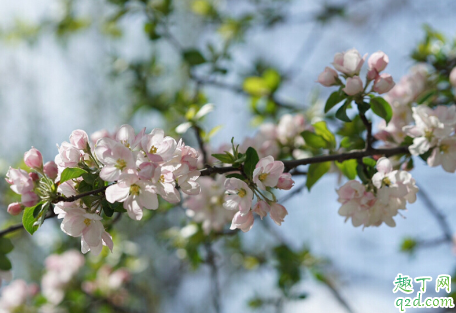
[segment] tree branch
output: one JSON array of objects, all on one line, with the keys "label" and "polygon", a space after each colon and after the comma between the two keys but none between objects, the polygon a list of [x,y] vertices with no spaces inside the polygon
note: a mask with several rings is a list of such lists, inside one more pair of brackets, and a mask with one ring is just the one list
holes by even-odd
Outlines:
[{"label": "tree branch", "polygon": [[202,154],[203,160],[203,165],[206,166],[208,165],[208,158],[206,150],[204,146],[204,142],[201,135],[201,129],[198,125],[194,125],[193,127],[195,131],[197,140],[199,147],[200,150]]}]

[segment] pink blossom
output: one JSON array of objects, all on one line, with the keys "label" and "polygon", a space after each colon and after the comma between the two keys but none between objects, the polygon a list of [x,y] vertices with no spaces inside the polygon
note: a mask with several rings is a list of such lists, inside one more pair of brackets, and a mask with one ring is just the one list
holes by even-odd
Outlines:
[{"label": "pink blossom", "polygon": [[247,214],[243,215],[242,216],[241,212],[237,212],[233,218],[232,223],[230,227],[231,231],[237,228],[241,229],[243,232],[247,232],[252,228],[254,221],[253,213],[250,210]]},{"label": "pink blossom", "polygon": [[288,216],[288,212],[285,207],[281,205],[276,202],[272,202],[270,205],[270,216],[273,221],[278,225],[280,226],[283,221],[284,223],[284,219],[287,214]]},{"label": "pink blossom", "polygon": [[358,75],[363,64],[367,54],[362,57],[356,49],[351,49],[347,51],[342,53],[336,53],[334,57],[334,62],[332,63],[335,69],[349,76]]},{"label": "pink blossom", "polygon": [[58,146],[59,153],[55,158],[55,163],[59,166],[64,168],[69,167],[77,167],[79,162],[80,161],[83,154],[81,152],[78,148],[67,142],[63,142],[60,147]]},{"label": "pink blossom", "polygon": [[254,212],[258,214],[261,218],[262,219],[269,213],[271,208],[267,202],[263,200],[261,200],[257,202],[252,210]]},{"label": "pink blossom", "polygon": [[380,51],[374,53],[369,57],[368,62],[369,69],[374,69],[379,73],[385,69],[389,62],[389,58],[388,57],[384,52]]},{"label": "pink blossom", "polygon": [[346,80],[346,85],[342,90],[348,95],[352,96],[357,94],[363,91],[363,83],[359,76],[355,76],[353,77],[348,77]]},{"label": "pink blossom", "polygon": [[318,77],[318,82],[324,86],[329,87],[337,84],[338,77],[338,73],[334,70],[328,67],[325,67],[325,69]]},{"label": "pink blossom", "polygon": [[186,174],[179,176],[177,179],[178,184],[181,189],[185,194],[192,195],[196,195],[200,193],[201,189],[199,184],[197,180],[201,174],[197,169]]},{"label": "pink blossom", "polygon": [[44,165],[43,169],[45,174],[46,175],[53,180],[56,179],[56,178],[58,174],[58,168],[55,162],[54,161],[50,161],[45,164]]},{"label": "pink blossom", "polygon": [[284,190],[290,190],[293,186],[295,182],[294,181],[292,178],[292,175],[289,173],[282,173],[279,178],[276,188]]},{"label": "pink blossom", "polygon": [[379,75],[377,71],[374,69],[369,69],[366,76],[367,80],[371,81],[376,79]]},{"label": "pink blossom", "polygon": [[8,205],[7,212],[12,215],[15,216],[15,215],[19,215],[22,211],[24,207],[21,203],[15,202]]},{"label": "pink blossom", "polygon": [[24,161],[27,166],[32,169],[41,169],[43,165],[43,159],[41,154],[40,151],[33,147],[28,151],[24,153]]},{"label": "pink blossom", "polygon": [[115,137],[116,136],[112,136],[106,129],[102,129],[102,130],[97,131],[93,133],[90,135],[90,139],[92,143],[92,144],[96,144],[97,141],[102,138],[107,138],[114,139]]},{"label": "pink blossom", "polygon": [[268,156],[259,160],[253,173],[253,180],[258,187],[263,190],[266,190],[266,187],[276,187],[278,183],[280,177],[284,170],[284,166],[283,162],[279,161],[274,161],[274,158],[272,156]]},{"label": "pink blossom", "polygon": [[39,181],[39,175],[35,172],[31,172],[29,173],[28,174],[30,178],[31,178],[33,182],[35,182]]},{"label": "pink blossom", "polygon": [[141,143],[142,148],[146,153],[149,159],[153,162],[158,163],[165,162],[171,159],[175,151],[177,145],[176,141],[172,138],[168,136],[164,137],[164,131],[161,129],[153,129],[151,133],[143,136]]},{"label": "pink blossom", "polygon": [[441,140],[437,146],[433,148],[431,155],[428,157],[427,162],[429,166],[433,167],[441,165],[444,170],[453,174],[456,170],[456,135],[448,138]]},{"label": "pink blossom", "polygon": [[81,150],[86,150],[88,147],[88,143],[89,141],[87,133],[85,131],[78,129],[79,130],[74,130],[71,134],[69,138],[70,139],[70,143],[75,147]]},{"label": "pink blossom", "polygon": [[[300,133],[305,130],[305,119],[303,115],[299,114],[294,115],[286,114],[281,117],[281,118],[277,126],[276,131],[277,137],[282,144],[288,144],[294,145],[297,137],[301,138]],[[276,156],[280,150],[277,148]],[[259,140],[265,140],[260,137]]]},{"label": "pink blossom", "polygon": [[16,310],[26,303],[27,299],[29,295],[29,290],[26,282],[20,279],[12,281],[8,286],[4,287],[1,293],[0,304],[0,312],[20,312]]},{"label": "pink blossom", "polygon": [[449,80],[451,85],[456,88],[456,67],[452,69],[449,76]]},{"label": "pink blossom", "polygon": [[124,124],[119,129],[116,134],[116,140],[121,143],[126,147],[132,150],[133,150],[140,144],[143,137],[145,133],[146,128],[143,128],[136,136],[134,129],[130,125]]},{"label": "pink blossom", "polygon": [[389,91],[393,88],[395,84],[391,75],[389,74],[384,73],[377,76],[377,77],[374,82],[373,89],[373,90],[379,94],[381,94],[385,93]]},{"label": "pink blossom", "polygon": [[250,210],[252,204],[253,196],[253,192],[244,181],[236,178],[228,178],[225,182],[225,187],[227,196],[225,197],[225,201],[223,205],[226,209],[233,210],[239,209],[240,213],[243,215],[247,214]]},{"label": "pink blossom", "polygon": [[135,161],[133,154],[130,150],[123,145],[111,139],[107,138],[103,138],[98,141],[95,149],[95,153],[99,161],[105,165],[100,172],[100,176],[103,180],[112,182],[118,180],[121,176],[123,174],[127,173],[128,171],[136,168]]},{"label": "pink blossom", "polygon": [[6,181],[11,185],[10,187],[15,193],[20,194],[24,194],[29,192],[33,190],[34,186],[32,179],[29,176],[27,172],[21,169],[14,169],[10,167],[6,175]]}]

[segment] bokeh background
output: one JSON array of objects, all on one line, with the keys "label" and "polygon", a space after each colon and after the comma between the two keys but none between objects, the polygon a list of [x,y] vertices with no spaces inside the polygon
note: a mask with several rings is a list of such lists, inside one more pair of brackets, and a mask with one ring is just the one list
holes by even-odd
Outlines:
[{"label": "bokeh background", "polygon": [[[66,140],[71,131],[79,128],[91,133],[100,129],[112,130],[124,123],[129,123],[137,129],[160,127],[173,130],[182,120],[178,111],[167,111],[168,105],[185,106],[184,96],[176,96],[181,90],[194,85],[176,47],[198,49],[206,57],[210,56],[209,42],[220,51],[229,36],[233,37],[228,50],[231,58],[220,61],[224,71],[214,74],[206,64],[193,68],[192,73],[221,83],[201,84],[201,91],[216,110],[202,124],[207,131],[219,125],[224,126],[211,140],[210,145],[216,147],[235,138],[239,141],[257,131],[248,96],[242,92],[242,81],[262,66],[273,67],[285,77],[276,97],[302,111],[324,100],[332,91],[315,83],[319,73],[332,62],[334,54],[355,47],[362,54],[383,50],[389,57],[388,71],[397,82],[413,65],[410,55],[424,36],[424,25],[429,25],[449,38],[454,38],[456,3],[448,1],[387,0],[383,1],[316,1],[241,0],[207,1],[173,0],[173,11],[166,19],[174,40],[151,39],[150,28],[145,30],[148,17],[140,12],[143,3],[131,1],[124,6],[130,11],[117,19],[113,19],[122,1],[100,1],[17,0],[0,2],[0,170],[4,174],[10,164],[17,164],[25,151],[33,145],[41,150],[46,160],[52,160],[57,153],[56,144]],[[422,197],[405,212],[405,218],[396,217],[397,227],[355,228],[339,216],[336,190],[340,182],[336,175],[326,175],[310,192],[304,191],[287,202],[289,214],[281,228],[271,224],[272,232],[267,232],[260,226],[240,236],[246,250],[259,251],[279,238],[296,248],[308,247],[314,255],[328,260],[332,282],[353,312],[394,312],[393,280],[399,272],[414,276],[452,274],[456,265],[451,243],[432,245],[418,249],[412,255],[399,251],[404,238],[439,238],[442,234],[438,222],[428,209],[433,205],[442,212],[450,225],[456,225],[454,206],[455,177],[439,168],[430,168],[418,161],[412,174],[432,203],[425,202]],[[145,312],[214,312],[211,296],[213,289],[210,267],[204,264],[193,270],[160,235],[166,226],[186,225],[181,209],[175,208],[176,212],[155,216],[138,226],[126,218],[117,225],[123,241],[121,251],[131,251],[130,267],[136,287],[128,290],[139,298],[137,306],[146,308]],[[238,258],[231,257],[220,263],[219,275],[221,312],[243,312],[249,310],[249,301],[256,296],[278,297],[274,267],[254,264],[248,270],[238,271]],[[38,282],[44,258],[68,240],[63,238],[56,221],[49,221],[32,238],[24,232],[15,237],[16,248],[11,257],[14,261],[14,277]],[[305,312],[348,312],[329,287],[306,273],[295,289],[308,295],[305,299],[263,307],[260,311]],[[2,210],[1,224],[16,222]],[[196,144],[195,138],[189,133],[184,136],[189,144]],[[215,243],[215,251],[223,251],[223,247]],[[148,5],[159,5],[160,1],[151,0]],[[296,185],[302,184],[304,178],[296,178]],[[212,16],[211,7],[222,17]]]}]

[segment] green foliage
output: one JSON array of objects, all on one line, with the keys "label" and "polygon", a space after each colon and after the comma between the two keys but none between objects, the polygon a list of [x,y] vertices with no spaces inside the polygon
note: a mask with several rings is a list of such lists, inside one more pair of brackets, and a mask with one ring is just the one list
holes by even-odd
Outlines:
[{"label": "green foliage", "polygon": [[327,100],[325,105],[324,112],[326,113],[339,103],[347,98],[347,95],[341,90],[343,89],[339,89],[339,90],[332,93],[331,94]]},{"label": "green foliage", "polygon": [[331,162],[327,161],[329,162],[325,162],[310,164],[307,175],[306,187],[310,190],[311,190],[312,186],[325,174],[328,172],[331,166]]},{"label": "green foliage", "polygon": [[5,271],[11,270],[12,266],[10,260],[4,254],[0,254],[0,270]]},{"label": "green foliage", "polygon": [[10,239],[2,237],[0,237],[0,254],[7,254],[11,252],[14,248],[13,244],[12,244]]},{"label": "green foliage", "polygon": [[29,207],[25,208],[23,215],[22,222],[25,229],[32,235],[39,227],[38,223],[37,225],[36,223],[39,216],[39,214],[35,213],[35,211],[40,212],[42,212],[43,202],[40,202],[33,207]]},{"label": "green foliage", "polygon": [[246,175],[250,178],[254,177],[253,176],[253,173],[257,164],[259,160],[259,158],[258,154],[254,148],[250,147],[249,147],[246,152],[246,158],[244,166],[244,171]]},{"label": "green foliage", "polygon": [[417,242],[414,238],[408,237],[403,239],[400,245],[400,251],[403,252],[410,254],[413,254],[415,251],[417,247]]},{"label": "green foliage", "polygon": [[65,168],[62,173],[61,175],[60,184],[61,184],[69,180],[77,178],[86,173],[88,172],[80,168]]},{"label": "green foliage", "polygon": [[357,174],[357,169],[356,171],[357,165],[357,161],[354,159],[350,160],[347,160],[340,163],[337,161],[335,163],[336,165],[348,179],[352,180],[356,178]]},{"label": "green foliage", "polygon": [[384,98],[380,97],[375,97],[370,100],[370,106],[373,112],[377,115],[385,120],[387,125],[389,123],[392,117],[393,113],[392,109],[390,105]]},{"label": "green foliage", "polygon": [[280,84],[281,80],[280,74],[276,70],[272,69],[268,69],[264,72],[262,77],[249,77],[244,80],[243,88],[245,92],[254,96],[265,96],[270,95],[275,92],[278,88]]},{"label": "green foliage", "polygon": [[276,266],[278,273],[278,285],[280,289],[285,293],[283,294],[288,294],[291,287],[301,280],[301,259],[300,255],[291,250],[287,245],[279,245],[273,249],[275,259],[278,261]]},{"label": "green foliage", "polygon": [[183,58],[190,66],[194,66],[202,64],[206,62],[206,61],[205,57],[201,54],[201,52],[195,49],[190,49],[183,52]]},{"label": "green foliage", "polygon": [[347,116],[346,112],[351,106],[351,100],[349,99],[345,101],[345,102],[337,111],[335,115],[339,120],[346,122],[351,122],[351,119]]}]

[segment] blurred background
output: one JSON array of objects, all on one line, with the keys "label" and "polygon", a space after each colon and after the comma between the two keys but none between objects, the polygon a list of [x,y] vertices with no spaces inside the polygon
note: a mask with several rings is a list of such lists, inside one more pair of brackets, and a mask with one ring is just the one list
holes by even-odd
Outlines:
[{"label": "blurred background", "polygon": [[[85,129],[89,134],[104,128],[113,133],[120,124],[129,123],[137,129],[160,127],[194,147],[197,143],[192,130],[178,136],[174,129],[183,122],[191,106],[198,108],[209,102],[216,108],[200,126],[208,133],[219,125],[223,127],[204,138],[213,151],[233,138],[240,144],[245,137],[254,135],[262,122],[278,122],[283,113],[304,113],[308,123],[322,117],[322,104],[332,90],[316,84],[317,75],[332,62],[335,53],[357,48],[363,56],[382,49],[389,57],[388,71],[397,83],[417,61],[410,57],[426,36],[436,30],[450,42],[454,41],[456,3],[447,1],[387,0],[383,1],[201,0],[153,0],[147,1],[105,0],[19,0],[1,2],[0,8],[0,171],[5,174],[9,165],[19,165],[23,155],[32,145],[40,150],[46,160],[53,160],[57,152],[56,144],[65,141],[74,129]],[[203,239],[192,236],[197,232],[181,207],[163,208],[146,216],[139,224],[125,217],[115,225],[115,252],[95,258],[87,255],[85,264],[66,293],[59,312],[123,312],[119,307],[129,307],[131,312],[245,312],[255,309],[264,312],[394,312],[393,281],[398,273],[414,276],[453,274],[456,264],[451,241],[442,241],[442,219],[451,230],[456,224],[454,206],[455,178],[440,168],[430,168],[417,161],[412,174],[423,192],[415,204],[409,205],[404,218],[396,217],[397,227],[355,228],[338,215],[337,189],[341,181],[337,175],[327,175],[309,192],[304,190],[287,201],[288,216],[281,227],[264,221],[247,233]],[[11,255],[14,277],[39,285],[46,256],[73,248],[79,251],[79,241],[60,232],[57,221],[50,220],[32,237],[25,232],[16,233],[12,238],[16,248]],[[122,287],[122,296],[110,291],[78,291],[85,282],[94,282],[103,264],[128,270],[129,276]],[[277,73],[279,81],[271,99],[258,99],[245,83],[249,77],[260,77],[268,69]],[[2,209],[0,216],[3,227],[20,221],[20,217],[11,217]],[[4,207],[14,198],[2,181]],[[302,185],[306,178],[296,177],[296,186]],[[428,240],[426,245],[417,245],[418,240]],[[103,301],[111,297],[117,301]]]}]

